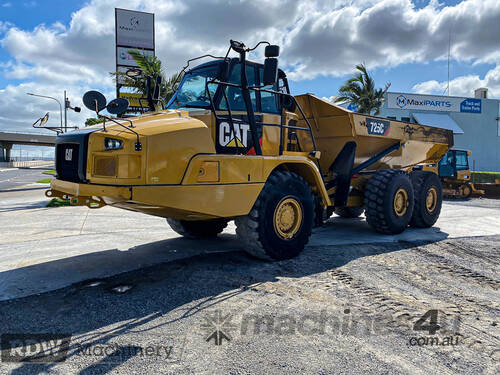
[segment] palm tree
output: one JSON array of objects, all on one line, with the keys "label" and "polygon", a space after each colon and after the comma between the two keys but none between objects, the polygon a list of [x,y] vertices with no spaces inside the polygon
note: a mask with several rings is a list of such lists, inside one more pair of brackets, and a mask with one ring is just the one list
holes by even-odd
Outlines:
[{"label": "palm tree", "polygon": [[335,102],[349,103],[357,106],[359,113],[371,114],[374,110],[375,115],[379,114],[382,105],[385,99],[384,97],[388,90],[391,84],[387,83],[384,89],[375,89],[375,83],[372,77],[368,73],[364,64],[359,64],[355,66],[359,72],[342,85],[339,90],[339,95],[335,100]]},{"label": "palm tree", "polygon": [[160,97],[166,102],[168,102],[177,89],[178,83],[177,79],[178,73],[166,78],[165,73],[162,67],[162,62],[155,56],[147,55],[137,50],[129,50],[128,53],[130,54],[137,64],[142,73],[140,78],[132,78],[121,72],[110,72],[116,82],[117,78],[124,86],[133,87],[136,93],[140,93],[143,97],[147,97],[146,78],[148,76],[154,77],[161,76],[162,80],[160,88]]}]

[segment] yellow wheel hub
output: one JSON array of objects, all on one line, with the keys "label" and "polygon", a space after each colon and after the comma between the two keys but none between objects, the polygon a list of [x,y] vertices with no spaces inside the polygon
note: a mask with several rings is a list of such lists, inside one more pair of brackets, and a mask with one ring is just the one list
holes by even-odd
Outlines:
[{"label": "yellow wheel hub", "polygon": [[464,185],[462,189],[462,195],[466,197],[467,196],[471,193],[471,189],[468,185]]},{"label": "yellow wheel hub", "polygon": [[275,210],[274,215],[274,227],[277,234],[282,238],[287,240],[292,238],[299,230],[301,226],[303,218],[303,213],[301,204],[295,198],[285,198],[280,201]]},{"label": "yellow wheel hub", "polygon": [[426,197],[426,208],[428,213],[432,213],[435,209],[437,205],[438,197],[437,190],[433,187],[429,189],[429,190]]},{"label": "yellow wheel hub", "polygon": [[400,217],[405,215],[407,211],[408,205],[409,205],[408,194],[405,189],[401,188],[396,191],[396,192],[394,196],[393,204],[393,208],[396,215]]}]

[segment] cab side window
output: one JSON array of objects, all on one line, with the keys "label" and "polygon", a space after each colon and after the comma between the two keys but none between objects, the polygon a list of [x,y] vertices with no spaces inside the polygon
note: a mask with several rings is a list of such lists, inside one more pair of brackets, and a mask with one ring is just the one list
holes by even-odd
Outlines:
[{"label": "cab side window", "polygon": [[[246,111],[246,107],[244,101],[241,90],[240,88],[225,86],[224,88],[229,104],[231,111]],[[233,66],[228,82],[231,83],[241,85],[241,65],[239,63]],[[255,86],[256,84],[255,69],[253,65],[246,65],[246,73],[249,86]],[[257,110],[256,92],[254,90],[250,90],[250,96],[254,112],[258,111]],[[227,110],[227,102],[222,95],[218,109],[223,110]]]},{"label": "cab side window", "polygon": [[[263,113],[269,113],[280,114],[279,104],[279,100],[278,95],[267,92],[262,91],[260,92],[261,100],[261,107]],[[278,91],[278,86],[277,84],[263,87],[263,89],[273,90]],[[259,75],[260,81],[258,82],[263,82],[263,68],[259,66]]]},{"label": "cab side window", "polygon": [[459,151],[457,151],[456,154],[456,169],[459,170],[465,170],[469,169],[468,163],[467,152]]}]

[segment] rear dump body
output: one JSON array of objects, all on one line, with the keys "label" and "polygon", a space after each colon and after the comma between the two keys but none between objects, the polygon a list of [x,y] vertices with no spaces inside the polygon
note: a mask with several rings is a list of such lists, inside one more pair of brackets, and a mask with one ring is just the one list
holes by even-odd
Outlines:
[{"label": "rear dump body", "polygon": [[[98,208],[105,204],[154,215],[185,220],[201,220],[217,218],[232,218],[248,214],[272,172],[277,169],[293,171],[303,177],[322,200],[324,206],[334,206],[334,196],[327,183],[336,177],[331,167],[346,143],[355,142],[354,168],[367,165],[364,171],[387,169],[407,169],[419,163],[436,163],[453,144],[453,133],[447,130],[357,114],[308,94],[295,97],[311,126],[316,142],[316,150],[309,132],[296,130],[300,151],[289,145],[291,129],[280,129],[278,114],[272,126],[263,126],[261,142],[264,155],[217,154],[217,122],[210,111],[169,110],[150,113],[130,119],[142,145],[142,150],[135,149],[136,136],[130,131],[108,122],[105,130],[99,125],[59,136],[56,147],[57,179],[53,180],[48,196],[70,199],[72,204]],[[308,127],[299,110],[294,113],[285,113],[286,125],[302,128]],[[111,151],[103,149],[107,137],[123,141],[123,148]],[[388,154],[371,163],[370,159],[388,150]],[[272,116],[263,115],[263,122],[270,122]],[[285,148],[280,152],[280,132]],[[320,151],[320,155],[312,155],[311,151]],[[129,121],[121,121],[125,126],[129,126]]]},{"label": "rear dump body", "polygon": [[[392,152],[378,161],[368,166],[365,170],[397,169],[406,169],[414,165],[422,163],[437,163],[453,144],[453,134],[450,130],[398,121],[355,113],[309,94],[295,96],[311,126],[316,142],[317,148],[321,153],[321,167],[323,175],[328,173],[330,167],[346,143],[354,140],[356,144],[354,167],[358,166],[391,147],[402,143],[402,147]],[[299,135],[301,144],[307,145],[307,149],[312,149],[310,138],[301,131]],[[306,127],[304,120],[298,120],[298,126]]]}]

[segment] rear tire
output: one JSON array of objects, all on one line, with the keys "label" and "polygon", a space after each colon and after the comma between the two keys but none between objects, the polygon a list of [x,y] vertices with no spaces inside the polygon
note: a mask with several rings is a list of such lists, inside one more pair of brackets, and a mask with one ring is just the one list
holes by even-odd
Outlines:
[{"label": "rear tire", "polygon": [[413,188],[408,175],[404,171],[389,169],[375,172],[366,185],[365,194],[365,213],[367,221],[374,230],[380,233],[387,234],[395,234],[403,232],[408,225],[412,216],[414,205],[414,195]]},{"label": "rear tire", "polygon": [[304,179],[297,174],[286,171],[276,170],[272,172],[249,214],[235,219],[237,235],[244,245],[247,252],[256,257],[268,260],[281,260],[293,258],[302,251],[309,239],[313,225],[315,213],[315,207],[313,195],[310,188]]},{"label": "rear tire", "polygon": [[462,184],[459,189],[460,192],[461,190],[461,198],[465,199],[469,199],[471,197],[472,193],[472,188],[469,184],[465,183],[467,184]]},{"label": "rear tire", "polygon": [[168,223],[174,231],[183,236],[189,238],[207,238],[214,237],[221,233],[227,225],[228,221],[229,220],[223,219],[203,220],[197,221],[180,220],[171,218],[167,218]]},{"label": "rear tire", "polygon": [[339,207],[335,208],[334,213],[344,218],[356,218],[360,216],[364,211],[364,207],[349,207],[345,206],[347,207]]},{"label": "rear tire", "polygon": [[420,228],[427,228],[433,226],[437,220],[440,214],[442,203],[442,186],[440,180],[436,173],[425,171],[412,171],[410,177],[414,191],[414,197],[415,203],[413,213],[410,222],[410,226]]}]

